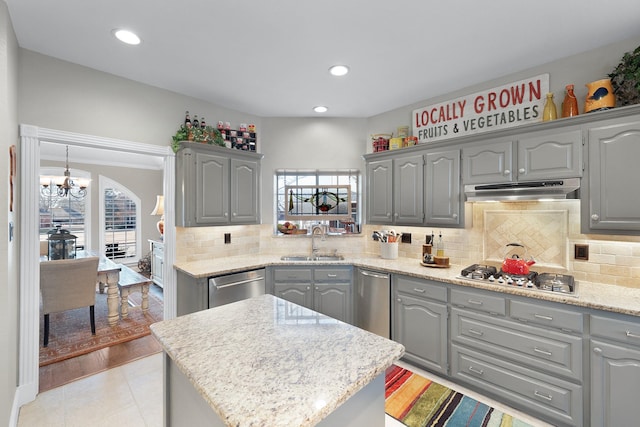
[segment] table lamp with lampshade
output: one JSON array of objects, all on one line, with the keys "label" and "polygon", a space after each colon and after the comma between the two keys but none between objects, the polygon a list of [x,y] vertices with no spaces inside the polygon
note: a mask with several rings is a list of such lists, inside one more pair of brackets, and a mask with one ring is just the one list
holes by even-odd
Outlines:
[{"label": "table lamp with lampshade", "polygon": [[161,215],[160,219],[157,223],[157,228],[162,237],[164,234],[164,195],[157,195],[156,205],[150,215]]}]

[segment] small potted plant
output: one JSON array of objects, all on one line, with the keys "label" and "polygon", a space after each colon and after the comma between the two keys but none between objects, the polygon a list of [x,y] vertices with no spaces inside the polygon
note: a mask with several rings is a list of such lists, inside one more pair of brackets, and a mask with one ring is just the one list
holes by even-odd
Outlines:
[{"label": "small potted plant", "polygon": [[628,52],[624,54],[621,61],[617,67],[608,75],[612,83],[613,91],[616,96],[618,106],[632,105],[640,103],[640,45],[632,52]]}]

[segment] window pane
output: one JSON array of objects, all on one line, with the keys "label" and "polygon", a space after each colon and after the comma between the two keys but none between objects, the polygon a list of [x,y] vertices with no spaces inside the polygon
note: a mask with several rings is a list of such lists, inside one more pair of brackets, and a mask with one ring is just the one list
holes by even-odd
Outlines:
[{"label": "window pane", "polygon": [[77,198],[70,195],[58,195],[57,188],[53,181],[49,180],[49,186],[40,186],[39,205],[40,227],[39,232],[40,236],[40,240],[46,240],[49,231],[59,226],[70,231],[70,233],[77,236],[77,249],[84,249],[85,245],[85,214],[86,210],[85,201],[85,197]]},{"label": "window pane", "polygon": [[114,259],[130,257],[136,256],[136,229],[137,225],[136,208],[136,203],[119,190],[114,188],[106,188],[104,192],[105,238],[105,253],[107,257]]}]

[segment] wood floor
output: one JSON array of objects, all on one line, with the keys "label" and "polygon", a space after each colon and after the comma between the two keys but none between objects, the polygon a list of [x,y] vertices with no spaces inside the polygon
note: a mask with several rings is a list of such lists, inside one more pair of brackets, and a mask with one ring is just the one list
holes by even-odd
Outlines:
[{"label": "wood floor", "polygon": [[96,351],[80,356],[45,366],[39,368],[39,391],[43,392],[60,386],[84,377],[104,371],[161,351],[161,346],[151,334],[144,337]]},{"label": "wood floor", "polygon": [[[83,355],[39,368],[39,392],[43,392],[63,385],[68,383],[130,362],[159,352],[163,349],[159,343],[151,334],[144,337],[109,347]],[[163,301],[163,290],[155,284],[150,287],[149,292]]]}]

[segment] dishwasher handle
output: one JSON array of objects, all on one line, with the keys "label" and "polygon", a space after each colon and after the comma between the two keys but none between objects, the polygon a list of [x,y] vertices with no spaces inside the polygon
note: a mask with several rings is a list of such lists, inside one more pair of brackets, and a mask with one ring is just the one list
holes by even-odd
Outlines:
[{"label": "dishwasher handle", "polygon": [[256,277],[236,282],[233,282],[225,284],[217,284],[213,283],[213,287],[218,290],[223,289],[229,287],[236,286],[257,281],[261,281],[265,278],[262,276],[258,276]]},{"label": "dishwasher handle", "polygon": [[389,275],[387,274],[376,273],[372,272],[366,271],[361,270],[360,273],[362,275],[376,278],[381,279],[389,279]]}]

